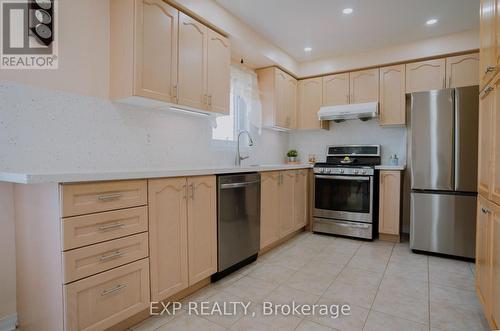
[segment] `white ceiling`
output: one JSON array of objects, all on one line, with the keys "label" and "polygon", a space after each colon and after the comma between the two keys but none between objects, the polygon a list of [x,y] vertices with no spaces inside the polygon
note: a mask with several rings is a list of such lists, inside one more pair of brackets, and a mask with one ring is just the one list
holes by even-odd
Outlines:
[{"label": "white ceiling", "polygon": [[[479,0],[215,0],[221,5],[276,45],[300,62],[310,61],[322,58],[345,55],[444,35],[479,28]],[[430,17],[439,19],[437,24],[428,27],[425,23]],[[349,15],[342,14],[342,9],[352,7],[355,11]],[[312,52],[303,52],[306,46],[312,47]]]}]

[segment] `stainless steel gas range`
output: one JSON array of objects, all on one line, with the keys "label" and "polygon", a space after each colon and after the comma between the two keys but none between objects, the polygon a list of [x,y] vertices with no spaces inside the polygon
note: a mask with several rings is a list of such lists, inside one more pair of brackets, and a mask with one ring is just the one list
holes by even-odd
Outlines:
[{"label": "stainless steel gas range", "polygon": [[315,199],[313,227],[313,231],[361,238],[368,239],[373,239],[378,225],[378,174],[375,170],[375,165],[380,165],[380,145],[339,145],[328,147],[326,162],[314,164],[315,190]]}]

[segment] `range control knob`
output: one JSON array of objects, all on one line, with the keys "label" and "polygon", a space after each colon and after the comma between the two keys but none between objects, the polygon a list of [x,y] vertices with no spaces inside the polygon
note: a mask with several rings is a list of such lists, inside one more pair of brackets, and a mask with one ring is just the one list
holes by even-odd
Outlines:
[{"label": "range control knob", "polygon": [[340,169],[340,173],[343,174],[344,173],[344,169]]},{"label": "range control knob", "polygon": [[358,174],[359,172],[357,169],[353,171],[354,174]]},{"label": "range control knob", "polygon": [[364,169],[362,172],[363,175],[366,175],[367,173],[366,169],[365,171]]}]

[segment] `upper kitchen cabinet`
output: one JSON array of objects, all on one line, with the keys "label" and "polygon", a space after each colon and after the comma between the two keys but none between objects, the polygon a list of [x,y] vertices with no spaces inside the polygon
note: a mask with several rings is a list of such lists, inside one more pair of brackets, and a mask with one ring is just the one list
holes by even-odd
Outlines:
[{"label": "upper kitchen cabinet", "polygon": [[394,66],[384,67],[380,68],[380,110],[379,125],[406,125],[406,115],[405,84],[405,65],[396,65]]},{"label": "upper kitchen cabinet", "polygon": [[323,106],[331,106],[338,105],[349,104],[350,93],[349,92],[349,73],[344,73],[340,74],[336,74],[323,77]]},{"label": "upper kitchen cabinet", "polygon": [[295,129],[296,125],[296,113],[297,81],[292,76],[277,68],[272,67],[257,70],[259,88],[262,105],[263,117],[263,123],[265,127],[281,130]]},{"label": "upper kitchen cabinet", "polygon": [[322,105],[323,93],[322,77],[318,78],[314,78],[301,80],[298,83],[298,98],[297,121],[298,119],[297,128],[300,129],[319,129],[321,128],[328,129],[328,123],[318,119],[318,111]]},{"label": "upper kitchen cabinet", "polygon": [[481,92],[479,103],[479,128],[478,161],[478,191],[484,198],[490,199],[492,177],[492,166],[494,157],[492,152],[493,144],[493,116],[495,108],[495,94],[497,94],[496,87],[493,85],[488,85],[482,93]]},{"label": "upper kitchen cabinet", "polygon": [[410,93],[430,90],[441,89],[446,87],[445,81],[446,77],[445,73],[446,71],[446,61],[443,57],[442,59],[438,59],[406,64],[406,93]]},{"label": "upper kitchen cabinet", "polygon": [[179,13],[179,56],[178,99],[178,104],[199,109],[206,109],[208,104],[207,87],[207,39],[208,31],[206,27],[197,21],[182,13]]},{"label": "upper kitchen cabinet", "polygon": [[[484,116],[484,121],[481,119],[480,126],[480,141],[485,143],[486,147],[485,148],[492,148],[490,155],[484,155],[488,151],[480,152],[481,157],[479,161],[480,165],[480,182],[484,188],[484,180],[490,178],[491,200],[500,205],[500,94],[498,90],[500,82],[500,76],[498,75],[494,79],[491,85],[494,90],[490,95],[485,97],[491,99],[486,101],[485,106],[489,108],[479,117]],[[488,158],[491,160],[491,168],[486,168]],[[491,119],[492,123],[488,127],[487,119]],[[481,172],[489,171],[486,176],[482,175]],[[483,93],[488,91],[492,88],[488,88]],[[488,133],[491,138],[488,138]],[[483,148],[480,145],[479,149]]]},{"label": "upper kitchen cabinet", "polygon": [[207,84],[208,104],[209,110],[218,113],[229,114],[230,94],[230,68],[231,56],[229,40],[215,31],[208,29],[207,49],[208,53],[207,58]]},{"label": "upper kitchen cabinet", "polygon": [[185,109],[208,113],[229,114],[230,72],[230,44],[228,39],[160,0],[111,0],[110,10],[111,14],[111,23],[110,98],[151,108],[168,108],[173,104]]},{"label": "upper kitchen cabinet", "polygon": [[377,68],[375,69],[371,69],[353,72],[350,73],[350,99],[351,104],[357,103],[376,102],[379,100],[379,69]]},{"label": "upper kitchen cabinet", "polygon": [[480,72],[479,70],[480,77],[481,89],[492,79],[498,70],[497,52],[497,48],[500,44],[500,36],[497,32],[497,26],[500,22],[498,22],[497,4],[498,0],[481,0],[480,9]]},{"label": "upper kitchen cabinet", "polygon": [[138,96],[168,102],[176,102],[178,34],[178,11],[161,0],[112,0],[110,4],[111,22],[111,57],[110,66],[111,84],[110,88],[111,98],[118,99],[134,96]]},{"label": "upper kitchen cabinet", "polygon": [[454,88],[467,86],[478,85],[479,83],[479,78],[477,74],[479,70],[479,53],[470,54],[450,57],[446,58],[446,88]]}]

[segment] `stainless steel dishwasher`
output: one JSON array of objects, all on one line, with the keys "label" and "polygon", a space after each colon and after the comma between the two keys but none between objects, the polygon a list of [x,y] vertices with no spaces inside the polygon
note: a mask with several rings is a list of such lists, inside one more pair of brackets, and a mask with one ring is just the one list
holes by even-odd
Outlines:
[{"label": "stainless steel dishwasher", "polygon": [[218,193],[217,191],[218,205],[218,271],[212,278],[213,282],[251,262],[255,261],[257,257],[260,245],[260,190],[261,186],[259,173],[244,173],[242,174],[219,175],[217,179]]}]

